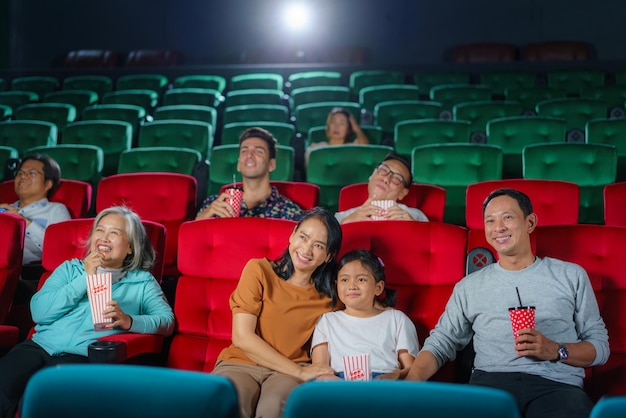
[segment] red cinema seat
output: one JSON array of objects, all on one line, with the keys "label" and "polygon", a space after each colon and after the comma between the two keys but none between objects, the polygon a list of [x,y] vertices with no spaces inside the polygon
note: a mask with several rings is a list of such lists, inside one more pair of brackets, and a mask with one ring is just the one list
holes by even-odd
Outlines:
[{"label": "red cinema seat", "polygon": [[[39,290],[47,279],[57,267],[65,261],[75,258],[84,258],[88,249],[86,245],[94,219],[90,218],[66,220],[47,227],[44,239],[44,249],[42,259],[42,264],[44,271],[38,284]],[[121,333],[101,338],[100,341],[116,341],[123,342],[126,347],[126,358],[130,358],[140,354],[151,353],[160,353],[163,345],[163,336],[152,334]],[[161,278],[159,274],[163,269],[163,258],[158,256],[163,253],[165,246],[165,227],[155,222],[143,220],[142,222],[149,238],[157,254],[155,265],[151,271],[159,283]],[[31,329],[30,336],[35,331]]]},{"label": "red cinema seat", "polygon": [[65,58],[64,63],[64,68],[111,68],[117,66],[119,57],[118,53],[108,50],[92,49],[94,50],[80,50],[70,51]]},{"label": "red cinema seat", "polygon": [[618,226],[626,227],[626,182],[618,182],[605,185],[604,190],[604,221],[605,225]]},{"label": "red cinema seat", "polygon": [[22,254],[24,245],[25,225],[25,220],[20,216],[3,213],[0,216],[0,349],[12,347],[18,342],[18,328],[8,325],[4,325],[11,307],[18,284],[22,265]]},{"label": "red cinema seat", "polygon": [[[409,316],[416,325],[419,340],[422,345],[430,330],[433,329],[442,313],[456,283],[465,276],[467,233],[465,228],[449,224],[434,222],[417,222],[395,221],[375,222],[368,221],[342,224],[343,237],[340,256],[353,249],[369,249],[384,262],[388,288],[397,289],[397,307]],[[449,364],[437,374],[436,380],[454,381],[453,368]]]},{"label": "red cinema seat", "polygon": [[621,227],[586,224],[568,225],[538,227],[535,232],[537,255],[541,257],[548,256],[575,263],[583,267],[588,274],[598,301],[601,314],[608,329],[611,354],[607,363],[602,366],[597,366],[588,371],[585,383],[585,389],[594,401],[605,395],[614,394],[626,394],[626,326],[623,308],[626,304],[626,271],[623,267],[624,261],[623,243],[626,242],[626,228]]},{"label": "red cinema seat", "polygon": [[[271,180],[270,184],[276,187],[279,193],[290,199],[304,210],[308,210],[319,205],[320,195],[320,187],[315,184],[305,182],[283,181]],[[222,186],[220,192],[224,192],[226,188],[231,187],[231,185],[227,184]],[[242,187],[242,182],[236,182],[237,187]]]},{"label": "red cinema seat", "polygon": [[135,211],[142,219],[149,220],[163,224],[166,229],[166,245],[164,257],[164,277],[179,276],[176,264],[176,259],[178,240],[178,229],[183,222],[194,219],[196,214],[197,183],[194,177],[178,173],[150,172],[136,173],[118,174],[104,178],[99,182],[96,200],[96,208],[97,212],[114,205],[124,205]]},{"label": "red cinema seat", "polygon": [[[431,222],[443,222],[446,194],[445,189],[439,186],[428,184],[420,184],[412,183],[409,189],[409,193],[399,202],[411,207],[420,209],[428,218]],[[360,206],[368,199],[368,183],[359,183],[346,186],[341,189],[339,195],[338,210],[343,211],[355,207]]]},{"label": "red cinema seat", "polygon": [[[491,191],[505,187],[518,190],[528,195],[533,205],[533,210],[538,215],[538,226],[553,225],[566,225],[578,223],[579,205],[579,198],[580,190],[577,184],[570,182],[551,180],[527,179],[507,179],[503,180],[486,181],[475,183],[468,186],[466,192],[466,224],[469,229],[468,236],[468,251],[477,247],[484,247],[493,252],[492,248],[487,242],[484,235],[484,224],[482,210],[482,204]],[[497,253],[493,254],[497,257]]]},{"label": "red cinema seat", "polygon": [[[92,185],[84,181],[65,179],[61,179],[59,187],[50,199],[51,202],[63,203],[67,208],[72,218],[83,218],[88,216],[91,207],[92,195]],[[14,185],[14,180],[8,180],[0,183],[0,202],[5,203],[12,203],[18,200],[18,196],[15,194]]]},{"label": "red cinema seat", "polygon": [[229,305],[229,298],[237,284],[242,270],[249,259],[266,257],[270,259],[278,258],[288,246],[288,240],[297,223],[288,220],[250,217],[206,219],[184,223],[179,230],[178,265],[182,275],[178,280],[174,310],[177,324],[170,348],[167,365],[174,368],[188,370],[210,372],[213,368],[220,351],[231,344],[232,315]]}]

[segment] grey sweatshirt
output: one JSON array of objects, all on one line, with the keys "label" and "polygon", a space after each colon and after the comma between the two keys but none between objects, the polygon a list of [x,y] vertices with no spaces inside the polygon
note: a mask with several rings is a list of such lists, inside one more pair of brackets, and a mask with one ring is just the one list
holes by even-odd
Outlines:
[{"label": "grey sweatshirt", "polygon": [[468,344],[473,337],[476,354],[474,368],[488,372],[522,372],[537,375],[552,380],[582,387],[585,369],[556,362],[544,361],[528,357],[519,357],[514,348],[514,340],[508,309],[519,305],[516,286],[519,290],[523,305],[536,307],[536,329],[551,340],[561,343],[590,342],[595,347],[596,357],[592,365],[604,364],[609,358],[608,334],[603,320],[600,315],[596,299],[586,272],[578,265],[551,258],[538,258],[531,266],[519,271],[505,270],[495,263],[467,276],[456,285],[443,314],[425,342],[423,349],[434,354],[440,365],[456,357],[456,352]]}]

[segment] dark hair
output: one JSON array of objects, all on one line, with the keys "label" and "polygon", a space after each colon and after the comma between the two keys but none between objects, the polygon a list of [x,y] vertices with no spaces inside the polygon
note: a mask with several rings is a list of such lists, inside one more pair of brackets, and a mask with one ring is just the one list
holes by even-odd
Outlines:
[{"label": "dark hair", "polygon": [[392,153],[387,154],[383,160],[383,162],[391,160],[393,160],[397,161],[402,164],[407,168],[409,175],[408,179],[406,179],[406,184],[404,186],[408,188],[413,181],[413,179],[411,167],[411,162],[406,157],[396,153],[392,152]]},{"label": "dark hair", "polygon": [[482,205],[482,212],[484,217],[486,208],[490,201],[497,197],[504,196],[508,196],[516,200],[525,217],[526,217],[533,213],[533,209],[531,201],[529,197],[524,193],[520,191],[514,189],[508,188],[501,188],[492,191],[485,200]]},{"label": "dark hair", "polygon": [[156,258],[154,249],[148,237],[144,226],[139,216],[134,212],[128,208],[123,206],[113,206],[101,211],[95,219],[88,239],[87,245],[89,245],[93,234],[101,219],[108,215],[115,214],[122,216],[125,221],[125,229],[129,242],[130,247],[132,252],[124,259],[122,268],[127,271],[140,270],[149,270],[154,264]]},{"label": "dark hair", "polygon": [[18,172],[26,161],[32,160],[41,162],[43,165],[44,182],[50,180],[52,181],[52,186],[47,193],[47,198],[50,199],[59,186],[61,177],[61,169],[58,163],[48,155],[35,153],[31,155],[25,156],[19,163],[16,169],[16,173]]},{"label": "dark hair", "polygon": [[[328,239],[327,244],[327,251],[330,256],[329,261],[325,262],[316,268],[312,275],[313,283],[320,294],[324,294],[332,298],[334,303],[336,299],[335,285],[333,285],[336,274],[336,269],[335,258],[339,250],[342,239],[342,230],[338,222],[332,213],[325,209],[320,207],[315,207],[305,212],[293,231],[298,230],[303,222],[312,218],[318,219],[323,222],[327,230]],[[289,253],[288,247],[281,256],[273,262],[273,269],[278,276],[284,280],[288,280],[294,273],[294,269],[293,262]]]},{"label": "dark hair", "polygon": [[326,135],[328,135],[328,130],[332,117],[336,114],[340,114],[344,115],[347,119],[348,124],[348,128],[345,136],[343,142],[344,144],[350,141],[354,140],[356,134],[355,133],[350,122],[351,113],[347,110],[343,108],[339,107],[334,107],[329,113],[327,117],[326,126]]},{"label": "dark hair", "polygon": [[240,135],[239,139],[239,143],[240,147],[243,142],[247,139],[252,138],[259,138],[265,141],[267,145],[269,153],[270,159],[276,159],[276,147],[277,141],[273,135],[268,131],[262,128],[258,127],[252,127],[247,129]]},{"label": "dark hair", "polygon": [[[369,269],[375,279],[376,283],[382,281],[386,283],[386,278],[384,270],[384,265],[380,259],[375,254],[368,250],[362,249],[356,249],[345,254],[338,263],[338,271],[347,264],[353,261],[359,261],[365,268]],[[385,288],[382,295],[378,298],[384,307],[394,307],[397,301],[396,290],[390,289],[385,286]]]}]

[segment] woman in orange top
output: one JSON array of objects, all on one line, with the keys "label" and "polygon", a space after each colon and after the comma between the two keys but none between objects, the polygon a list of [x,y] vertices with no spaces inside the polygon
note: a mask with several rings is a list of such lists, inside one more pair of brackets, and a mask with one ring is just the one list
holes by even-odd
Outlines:
[{"label": "woman in orange top", "polygon": [[298,384],[332,372],[328,365],[310,365],[310,338],[320,315],[333,309],[333,282],[335,271],[335,257],[340,247],[342,235],[341,229],[333,214],[322,208],[315,208],[305,213],[290,237],[288,249],[277,260],[251,259],[244,268],[238,286],[229,299],[233,315],[232,336],[232,345],[221,352],[213,373],[227,377],[234,383],[238,394],[241,417],[280,417],[289,394]]}]

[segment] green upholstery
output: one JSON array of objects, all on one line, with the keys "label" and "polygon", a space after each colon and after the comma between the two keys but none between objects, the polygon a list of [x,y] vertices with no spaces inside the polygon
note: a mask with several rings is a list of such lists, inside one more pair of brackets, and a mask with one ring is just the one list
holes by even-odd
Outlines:
[{"label": "green upholstery", "polygon": [[320,185],[320,205],[332,211],[336,211],[338,206],[338,199],[340,188],[350,184],[367,182],[373,171],[389,152],[394,151],[391,147],[379,145],[340,145],[315,148],[310,151],[306,171],[307,182]]},{"label": "green upholstery", "polygon": [[4,177],[6,164],[9,159],[15,159],[19,158],[19,153],[17,149],[12,147],[4,146],[0,146],[0,181],[4,181],[5,179]]},{"label": "green upholstery", "polygon": [[211,125],[205,122],[194,121],[175,119],[169,120],[159,120],[143,125],[139,134],[138,147],[182,147],[194,149],[200,152],[203,159],[210,160],[211,156],[211,150],[213,146],[213,133]]},{"label": "green upholstery", "polygon": [[301,72],[293,73],[288,76],[287,85],[292,93],[295,89],[311,87],[328,86],[339,86],[341,82],[341,73],[337,71],[305,71]]},{"label": "green upholstery", "polygon": [[278,105],[283,105],[287,103],[284,92],[282,90],[272,89],[243,89],[230,91],[225,95],[224,107],[243,105],[271,104]]},{"label": "green upholstery", "polygon": [[92,145],[64,144],[60,144],[52,147],[37,147],[26,150],[25,155],[36,154],[34,153],[47,154],[57,162],[61,168],[62,178],[87,182],[92,185],[93,190],[97,190],[97,185],[102,175],[104,160],[104,154],[100,147]]},{"label": "green upholstery", "polygon": [[253,89],[272,89],[283,90],[284,78],[281,74],[275,73],[246,73],[232,76],[230,80],[230,90]]},{"label": "green upholstery", "polygon": [[290,395],[286,403],[283,418],[316,418],[320,416],[320,405],[326,405],[323,415],[326,418],[397,417],[453,418],[465,417],[498,418],[520,418],[519,408],[512,395],[502,390],[483,386],[442,382],[419,382],[384,380],[365,381],[313,381],[297,386]]},{"label": "green upholstery", "polygon": [[415,85],[417,85],[421,93],[429,94],[431,88],[437,85],[452,84],[469,84],[470,80],[470,73],[450,72],[419,72],[414,74],[413,79]]},{"label": "green upholstery", "polygon": [[169,105],[167,106],[160,106],[155,109],[154,116],[154,120],[179,119],[199,121],[208,123],[215,129],[217,125],[217,109],[208,106],[192,105]]},{"label": "green upholstery", "polygon": [[424,145],[436,144],[459,143],[468,143],[470,136],[470,122],[466,121],[458,121],[435,119],[423,119],[421,120],[408,120],[399,122],[395,127],[394,134],[395,148],[397,153],[405,156],[410,159],[413,148]]},{"label": "green upholstery", "polygon": [[351,73],[349,77],[349,86],[353,95],[358,98],[362,88],[375,85],[394,84],[405,84],[405,77],[404,73],[397,71],[375,70],[358,70]]},{"label": "green upholstery", "polygon": [[[47,368],[31,378],[24,393],[23,408],[20,412],[20,417],[25,418],[59,417],[72,418],[84,417],[99,418],[111,417],[124,418],[146,416],[161,418],[178,416],[189,418],[211,417],[216,418],[235,418],[239,416],[236,391],[232,383],[226,378],[214,375],[167,368],[138,365],[102,364],[83,364]],[[112,386],[117,386],[115,402],[103,401],[102,397]]]},{"label": "green upholstery", "polygon": [[39,99],[39,95],[36,93],[28,91],[2,91],[0,94],[0,104],[5,105],[11,107],[14,113],[20,106],[31,103],[36,103]]},{"label": "green upholstery", "polygon": [[333,108],[340,107],[350,112],[354,116],[357,121],[360,120],[361,107],[359,103],[351,102],[334,101],[330,102],[323,102],[306,104],[296,107],[294,113],[296,132],[300,134],[305,135],[311,127],[326,125],[327,117]]},{"label": "green upholstery", "polygon": [[502,178],[502,151],[499,147],[492,145],[466,143],[468,144],[437,144],[415,147],[412,151],[412,167],[413,181],[417,183],[433,184],[442,187],[446,190],[446,205],[444,217],[444,222],[460,225],[465,225],[465,194],[467,185],[487,180],[498,180]]},{"label": "green upholstery", "polygon": [[478,101],[472,102],[459,103],[453,107],[453,119],[469,121],[471,124],[470,128],[471,132],[470,137],[470,142],[482,143],[486,143],[486,125],[492,119],[510,116],[520,116],[524,112],[521,103],[512,101]]},{"label": "green upholstery", "polygon": [[13,109],[9,106],[0,104],[0,120],[5,120],[10,119],[13,113]]},{"label": "green upholstery", "polygon": [[117,79],[116,88],[118,90],[153,90],[160,96],[168,86],[168,79],[166,76],[159,74],[134,74],[130,75],[125,75],[121,76]]},{"label": "green upholstery", "polygon": [[594,406],[588,418],[622,418],[626,409],[626,396],[622,395],[616,395],[612,396],[607,396],[600,399]]},{"label": "green upholstery", "polygon": [[603,224],[603,190],[605,185],[615,182],[617,167],[617,151],[614,146],[601,144],[569,143],[559,144],[536,144],[526,146],[523,151],[523,178],[569,181],[580,185],[580,204],[579,219],[580,223]]},{"label": "green upholstery", "polygon": [[64,103],[73,105],[76,109],[77,115],[80,116],[86,107],[97,103],[98,99],[98,95],[95,91],[85,90],[62,90],[49,93],[44,96],[44,102],[55,103]]},{"label": "green upholstery", "polygon": [[147,89],[131,89],[129,90],[118,90],[107,93],[103,96],[102,101],[103,104],[122,104],[139,106],[143,108],[147,114],[151,114],[158,103],[159,94],[155,91]]},{"label": "green upholstery", "polygon": [[383,102],[398,100],[420,100],[419,90],[416,85],[404,84],[387,84],[385,85],[377,85],[364,87],[360,89],[359,96],[359,102],[364,110],[373,112],[376,105]]},{"label": "green upholstery", "polygon": [[289,117],[289,110],[287,106],[281,105],[244,105],[240,106],[235,106],[224,109],[223,122],[224,125],[236,122],[273,121],[274,122],[287,122]]},{"label": "green upholstery", "polygon": [[[382,141],[383,137],[383,132],[381,127],[376,125],[361,125],[360,127],[363,132],[367,138],[370,144],[375,145],[380,145]],[[326,141],[328,140],[326,136],[326,126],[317,126],[309,129],[305,142],[307,147],[311,144]]]},{"label": "green upholstery", "polygon": [[151,172],[169,172],[193,175],[195,166],[203,159],[200,152],[192,149],[180,147],[143,147],[141,148],[133,148],[122,152],[119,159],[118,173]]},{"label": "green upholstery", "polygon": [[525,146],[540,143],[561,143],[565,142],[567,127],[565,120],[560,118],[533,116],[514,116],[494,119],[487,124],[487,143],[499,146],[503,152],[503,178],[522,178],[522,151]]},{"label": "green upholstery", "polygon": [[558,89],[565,90],[569,96],[569,94],[579,95],[583,88],[603,86],[605,83],[605,76],[604,71],[592,69],[561,69],[559,70],[548,70],[546,73],[546,79],[547,87],[551,89]]},{"label": "green upholstery", "polygon": [[292,139],[295,135],[295,128],[293,124],[282,122],[274,122],[256,121],[254,122],[240,122],[230,123],[223,126],[221,134],[221,145],[234,144],[238,144],[239,137],[247,128],[258,127],[268,130],[277,140],[278,144],[290,146],[292,143]]},{"label": "green upholstery", "polygon": [[6,79],[2,78],[0,78],[0,91],[5,91],[7,88],[7,83]]},{"label": "green upholstery", "polygon": [[46,76],[28,76],[24,77],[20,77],[14,78],[11,82],[11,90],[18,91],[30,91],[36,93],[40,97],[44,97],[46,94],[56,90],[59,84],[58,80],[54,77]]},{"label": "green upholstery", "polygon": [[480,84],[489,86],[493,95],[504,96],[507,89],[521,89],[532,88],[536,86],[537,74],[531,71],[490,71],[481,74]]},{"label": "green upholstery", "polygon": [[27,149],[40,146],[53,146],[57,144],[57,137],[58,130],[55,124],[49,122],[24,120],[25,121],[10,121],[0,122],[0,146],[7,146],[17,149],[21,157]]},{"label": "green upholstery", "polygon": [[[209,194],[218,194],[223,184],[228,184],[233,182],[233,174],[241,182],[241,177],[237,170],[237,166],[239,155],[239,144],[230,144],[228,145],[220,145],[213,148],[211,162],[210,160]],[[270,173],[270,180],[289,181],[293,181],[294,164],[295,154],[294,150],[291,146],[277,145],[276,150],[276,169]]]},{"label": "green upholstery", "polygon": [[130,123],[133,129],[133,144],[136,144],[141,123],[143,122],[146,116],[146,111],[143,107],[134,105],[114,104],[101,104],[99,105],[94,105],[87,108],[83,111],[83,120],[117,120]]},{"label": "green upholstery", "polygon": [[77,116],[76,108],[72,105],[63,103],[33,103],[24,105],[18,108],[15,113],[16,120],[34,120],[45,121],[53,123],[57,126],[60,135],[67,123],[73,122]]},{"label": "green upholstery", "polygon": [[203,106],[216,107],[223,101],[223,97],[218,90],[199,88],[174,88],[166,91],[163,97],[163,105],[198,105]]},{"label": "green upholstery", "polygon": [[443,108],[440,103],[430,101],[408,100],[392,100],[378,103],[374,108],[374,120],[377,125],[381,127],[384,135],[390,137],[393,135],[396,124],[405,120],[426,119],[438,118]]},{"label": "green upholstery", "polygon": [[618,161],[616,179],[619,182],[626,181],[626,119],[621,118],[615,119],[598,119],[590,121],[586,125],[586,139],[588,144],[605,144],[615,146],[617,151]]},{"label": "green upholstery", "polygon": [[350,100],[350,88],[343,86],[315,86],[311,87],[302,87],[291,90],[290,97],[290,104],[292,111],[298,106],[311,103],[315,103],[331,101],[342,101],[346,102]]},{"label": "green upholstery", "polygon": [[133,130],[131,124],[123,121],[105,120],[86,120],[72,123],[66,126],[63,135],[63,144],[73,144],[92,145],[99,146],[103,152],[104,163],[102,172],[103,176],[108,176],[117,173],[119,159],[122,152],[131,148],[132,144],[132,136]]},{"label": "green upholstery", "polygon": [[537,103],[536,107],[536,111],[539,116],[549,116],[563,118],[566,120],[568,130],[567,137],[567,142],[585,142],[585,135],[584,131],[586,123],[594,119],[606,118],[608,113],[608,105],[601,100],[584,98],[563,98],[559,99],[550,99]]},{"label": "green upholstery", "polygon": [[491,90],[488,86],[472,84],[449,84],[445,85],[438,85],[431,88],[430,93],[430,99],[437,102],[440,102],[445,110],[449,110],[451,112],[454,105],[465,102],[483,101],[492,100],[492,95]]},{"label": "green upholstery", "polygon": [[95,91],[98,95],[98,97],[103,97],[107,93],[113,90],[113,83],[110,77],[102,75],[85,75],[81,76],[73,76],[65,78],[63,81],[62,90],[88,90]]},{"label": "green upholstery", "polygon": [[187,75],[175,78],[173,86],[176,88],[194,88],[211,89],[219,91],[221,93],[226,89],[226,78],[218,75]]},{"label": "green upholstery", "polygon": [[591,87],[585,88],[581,90],[581,97],[586,97],[600,100],[606,103],[608,106],[611,117],[624,117],[626,112],[624,110],[624,104],[626,101],[626,86],[622,85],[605,85],[603,86]]},{"label": "green upholstery", "polygon": [[555,98],[562,98],[566,97],[566,91],[561,89],[551,89],[544,87],[528,87],[524,88],[507,88],[505,91],[505,96],[506,100],[521,102],[525,114],[536,114],[535,107],[536,109],[536,104],[542,101]]}]

